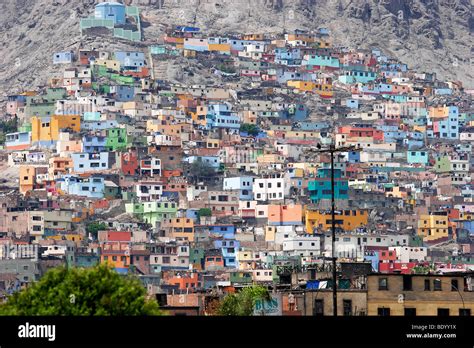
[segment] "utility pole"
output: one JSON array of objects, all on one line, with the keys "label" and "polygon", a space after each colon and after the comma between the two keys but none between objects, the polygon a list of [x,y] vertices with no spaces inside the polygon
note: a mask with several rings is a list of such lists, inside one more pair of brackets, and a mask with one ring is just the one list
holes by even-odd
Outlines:
[{"label": "utility pole", "polygon": [[323,149],[318,142],[316,150],[310,149],[311,152],[322,153],[329,153],[331,157],[331,221],[332,243],[332,275],[333,303],[333,316],[337,316],[337,282],[336,261],[337,259],[335,251],[336,226],[335,221],[335,189],[334,166],[334,154],[343,152],[354,151],[361,151],[354,146],[348,146],[336,148],[334,144],[330,144],[329,148]]}]

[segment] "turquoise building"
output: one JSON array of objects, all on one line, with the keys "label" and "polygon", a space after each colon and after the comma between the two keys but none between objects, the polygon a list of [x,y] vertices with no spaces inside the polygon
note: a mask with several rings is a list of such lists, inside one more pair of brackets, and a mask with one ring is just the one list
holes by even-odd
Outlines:
[{"label": "turquoise building", "polygon": [[[314,180],[308,182],[308,190],[310,198],[313,203],[317,203],[323,199],[331,199],[331,172],[330,168],[323,168],[318,170],[318,177]],[[335,192],[335,199],[348,199],[348,181],[342,177],[342,171],[339,169],[334,169],[334,174],[335,180],[334,184]]]}]

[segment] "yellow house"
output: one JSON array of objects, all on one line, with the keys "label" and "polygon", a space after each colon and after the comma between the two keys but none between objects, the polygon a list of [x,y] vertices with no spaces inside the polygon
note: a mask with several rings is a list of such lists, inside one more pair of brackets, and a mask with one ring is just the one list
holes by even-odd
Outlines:
[{"label": "yellow house", "polygon": [[316,84],[315,85],[315,93],[324,98],[329,98],[333,96],[332,85],[327,83],[320,83]]},{"label": "yellow house", "polygon": [[420,215],[418,222],[418,235],[422,236],[424,241],[434,241],[441,238],[448,238],[448,212],[432,212],[429,214],[424,214]]},{"label": "yellow house", "polygon": [[428,108],[429,117],[432,118],[445,118],[449,116],[449,107],[443,106],[439,107],[432,107]]},{"label": "yellow house", "polygon": [[[335,216],[336,228],[341,228],[345,231],[351,231],[359,227],[367,225],[368,221],[368,210],[355,209],[353,210],[343,210]],[[324,231],[331,229],[332,225],[331,211],[307,210],[305,213],[306,229],[308,233],[313,233],[314,227]]]},{"label": "yellow house", "polygon": [[79,115],[54,115],[50,117],[41,117],[33,116],[31,119],[31,123],[32,127],[31,136],[32,142],[45,141],[55,141],[59,139],[60,130],[67,128],[73,130],[71,131],[75,133],[80,131],[81,120]]},{"label": "yellow house", "polygon": [[268,242],[273,242],[275,241],[276,227],[277,226],[266,226],[265,231],[265,241]]},{"label": "yellow house", "polygon": [[208,50],[210,51],[225,52],[230,52],[231,47],[230,44],[209,44],[208,46]]},{"label": "yellow house", "polygon": [[104,66],[111,70],[115,71],[120,72],[120,62],[117,60],[113,60],[109,59],[105,60],[99,59],[95,61],[95,64],[98,65]]},{"label": "yellow house", "polygon": [[308,92],[312,91],[316,88],[316,84],[314,82],[308,81],[291,80],[287,81],[287,86],[295,88],[301,91],[308,91]]},{"label": "yellow house", "polygon": [[239,250],[237,254],[237,259],[239,263],[239,270],[244,270],[251,269],[256,266],[254,254],[252,250]]},{"label": "yellow house", "polygon": [[67,233],[65,234],[60,234],[49,236],[48,236],[44,239],[61,240],[65,240],[72,241],[78,243],[79,243],[83,240],[83,236],[73,233]]}]

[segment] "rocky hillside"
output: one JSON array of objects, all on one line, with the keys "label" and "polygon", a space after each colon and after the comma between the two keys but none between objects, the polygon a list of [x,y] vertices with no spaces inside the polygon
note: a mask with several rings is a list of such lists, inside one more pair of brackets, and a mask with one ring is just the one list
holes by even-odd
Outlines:
[{"label": "rocky hillside", "polygon": [[[436,72],[441,79],[461,80],[466,87],[474,88],[474,54],[471,50],[472,34],[474,27],[473,11],[469,0],[239,0],[124,0],[126,4],[140,5],[144,26],[144,37],[147,42],[156,42],[167,25],[180,24],[197,25],[204,31],[211,33],[255,32],[280,33],[286,30],[326,27],[331,30],[334,44],[350,47],[379,47],[387,54],[398,58],[419,70]],[[97,0],[1,0],[0,5],[0,35],[2,39],[0,49],[0,96],[2,100],[8,94],[46,84],[48,76],[55,73],[56,68],[52,66],[52,54],[56,51],[74,49],[81,47],[106,47],[110,42],[113,48],[127,48],[128,44],[105,39],[80,37],[79,19],[90,15]]]}]

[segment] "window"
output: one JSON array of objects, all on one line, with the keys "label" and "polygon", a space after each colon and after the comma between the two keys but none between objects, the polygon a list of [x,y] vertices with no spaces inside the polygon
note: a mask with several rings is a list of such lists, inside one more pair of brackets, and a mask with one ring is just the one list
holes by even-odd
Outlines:
[{"label": "window", "polygon": [[378,312],[378,316],[390,316],[390,308],[379,307],[377,311]]},{"label": "window", "polygon": [[441,316],[449,316],[449,308],[438,308],[437,312],[438,314],[436,315]]},{"label": "window", "polygon": [[379,290],[388,290],[388,279],[386,278],[379,278]]},{"label": "window", "polygon": [[460,308],[459,311],[459,316],[471,316],[471,309],[464,308]]},{"label": "window", "polygon": [[403,290],[406,291],[411,291],[412,289],[412,279],[411,275],[403,275]]},{"label": "window", "polygon": [[433,283],[434,283],[434,291],[442,291],[442,287],[441,280],[439,279],[435,279]]},{"label": "window", "polygon": [[424,289],[425,291],[429,291],[431,290],[430,285],[430,281],[429,279],[425,279],[424,282]]},{"label": "window", "polygon": [[352,300],[343,300],[343,315],[346,316],[351,316],[352,314]]},{"label": "window", "polygon": [[459,287],[458,289],[458,280],[456,279],[451,279],[451,291],[458,291]]},{"label": "window", "polygon": [[33,216],[32,219],[34,221],[41,221],[41,216]]},{"label": "window", "polygon": [[316,299],[314,303],[313,314],[315,316],[323,316],[324,314],[324,303],[322,299]]},{"label": "window", "polygon": [[170,262],[170,257],[163,257],[162,262],[164,264],[169,264]]},{"label": "window", "polygon": [[416,316],[416,308],[405,308],[404,311],[404,315],[407,316]]}]

